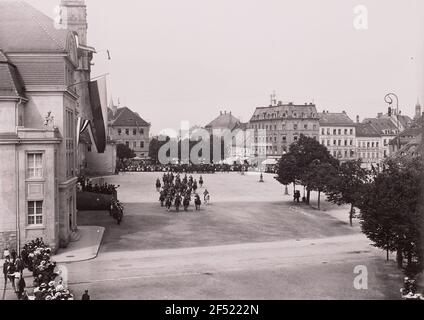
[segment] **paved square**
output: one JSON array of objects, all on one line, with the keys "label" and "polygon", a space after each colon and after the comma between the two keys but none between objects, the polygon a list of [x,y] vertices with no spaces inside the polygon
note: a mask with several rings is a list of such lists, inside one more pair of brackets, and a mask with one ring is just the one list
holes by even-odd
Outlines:
[{"label": "paved square", "polygon": [[[125,216],[122,224],[118,225],[106,212],[80,212],[79,225],[98,225],[106,228],[99,256],[95,260],[68,264],[70,284],[77,296],[88,288],[94,299],[312,299],[398,299],[402,276],[397,270],[393,261],[385,262],[383,253],[370,246],[370,242],[360,232],[358,224],[353,229],[347,224],[347,209],[324,204],[325,212],[302,206],[294,205],[290,196],[284,196],[284,188],[269,175],[265,175],[265,183],[259,183],[257,175],[242,175],[235,173],[221,173],[213,175],[204,175],[205,186],[212,195],[212,205],[203,207],[200,212],[167,211],[160,207],[155,182],[161,173],[126,173],[122,175],[104,178],[107,182],[121,185],[118,198],[125,204]],[[368,290],[358,290],[354,288],[354,268],[360,264],[368,269]],[[344,217],[345,210],[346,219],[336,219],[335,215]]]}]

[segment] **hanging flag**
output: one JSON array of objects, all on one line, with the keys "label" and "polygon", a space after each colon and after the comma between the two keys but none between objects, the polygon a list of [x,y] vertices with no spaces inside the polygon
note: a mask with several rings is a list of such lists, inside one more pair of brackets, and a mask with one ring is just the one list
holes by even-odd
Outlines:
[{"label": "hanging flag", "polygon": [[77,146],[79,145],[80,139],[81,134],[84,132],[91,123],[90,120],[83,120],[82,117],[78,117],[77,122]]},{"label": "hanging flag", "polygon": [[98,153],[104,153],[106,147],[107,131],[107,99],[106,78],[104,77],[97,80],[89,82],[90,103],[93,117],[93,121],[91,126],[91,130],[93,134],[93,137]]}]

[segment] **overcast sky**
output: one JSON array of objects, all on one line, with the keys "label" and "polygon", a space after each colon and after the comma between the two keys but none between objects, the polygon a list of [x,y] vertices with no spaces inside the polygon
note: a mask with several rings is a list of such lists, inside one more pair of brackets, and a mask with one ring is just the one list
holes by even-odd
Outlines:
[{"label": "overcast sky", "polygon": [[[424,104],[424,1],[420,0],[318,0],[122,0],[118,1],[88,0],[89,44],[97,48],[93,76],[108,72],[109,95],[114,97],[115,103],[120,98],[121,106],[127,106],[138,112],[146,120],[152,123],[153,133],[165,128],[179,128],[180,120],[188,120],[191,124],[205,125],[218,115],[220,110],[231,111],[243,121],[248,121],[256,107],[269,105],[272,91],[276,91],[278,100],[297,103],[316,102],[319,111],[328,110],[336,112],[347,111],[353,120],[358,113],[363,119],[388,110],[383,98],[387,92],[398,93],[403,114],[413,115],[417,97]],[[363,4],[368,8],[369,30],[356,30],[353,25],[355,6]],[[28,0],[32,4],[52,17],[59,0]],[[112,60],[107,60],[105,49],[110,49]]]}]

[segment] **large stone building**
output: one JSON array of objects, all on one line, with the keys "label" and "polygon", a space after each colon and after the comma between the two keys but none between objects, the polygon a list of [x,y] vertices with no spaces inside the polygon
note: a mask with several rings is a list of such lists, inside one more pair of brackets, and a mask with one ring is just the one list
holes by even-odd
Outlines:
[{"label": "large stone building", "polygon": [[297,105],[293,103],[284,104],[281,102],[274,101],[269,107],[260,107],[256,109],[249,123],[249,128],[254,130],[255,134],[255,144],[257,144],[254,151],[255,156],[264,155],[269,158],[279,158],[285,153],[289,151],[289,146],[294,142],[298,140],[301,135],[310,137],[319,141],[319,116],[315,105],[311,103],[302,105]]},{"label": "large stone building", "polygon": [[354,122],[349,118],[346,112],[338,113],[332,113],[325,111],[319,114],[320,130],[320,143],[325,146],[326,146],[332,156],[342,161],[354,160],[356,157],[356,130]]},{"label": "large stone building", "polygon": [[209,133],[211,136],[213,133],[213,131],[218,131],[218,132],[226,130],[230,131],[231,132],[242,122],[237,118],[230,112],[225,111],[223,112],[221,111],[219,116],[209,123],[209,124],[205,126],[205,128]]},{"label": "large stone building", "polygon": [[119,108],[112,103],[111,107],[108,111],[108,131],[110,139],[119,144],[124,144],[126,145],[135,152],[138,158],[145,159],[149,157],[150,132],[151,124],[142,119],[139,114],[126,107]]},{"label": "large stone building", "polygon": [[[0,248],[7,246],[20,248],[24,243],[37,237],[42,237],[48,245],[55,249],[68,244],[77,226],[76,213],[76,194],[77,174],[79,170],[77,138],[79,131],[77,118],[90,106],[88,94],[88,89],[80,92],[75,84],[81,72],[88,78],[90,73],[80,69],[86,62],[87,49],[80,46],[75,33],[57,25],[55,21],[25,2],[7,1],[0,1],[0,181]],[[62,7],[80,5],[84,1],[61,1]]]}]

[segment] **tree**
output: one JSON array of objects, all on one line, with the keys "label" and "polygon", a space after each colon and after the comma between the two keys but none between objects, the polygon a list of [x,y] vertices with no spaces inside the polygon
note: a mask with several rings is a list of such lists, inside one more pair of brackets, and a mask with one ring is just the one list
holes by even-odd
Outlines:
[{"label": "tree", "polygon": [[339,168],[337,173],[329,177],[327,191],[327,197],[330,202],[340,205],[350,204],[351,207],[349,216],[351,227],[353,224],[353,220],[355,209],[363,194],[363,189],[368,180],[369,172],[361,167],[361,160],[355,160],[342,163]]},{"label": "tree", "polygon": [[310,190],[314,190],[318,192],[318,208],[320,211],[321,197],[321,193],[327,190],[328,181],[334,176],[337,175],[337,167],[330,163],[322,163],[318,160],[311,162],[307,171],[304,176],[305,183],[309,186]]},{"label": "tree", "polygon": [[122,161],[125,159],[131,159],[135,157],[136,156],[134,151],[129,148],[126,144],[118,144],[117,147],[117,158],[121,160]]},{"label": "tree", "polygon": [[424,166],[420,158],[404,160],[389,160],[382,172],[378,173],[374,181],[370,183],[363,190],[363,198],[359,204],[362,229],[369,239],[373,241],[375,246],[390,252],[397,251],[397,259],[399,267],[402,267],[403,259],[407,258],[408,264],[407,269],[417,265],[422,271],[423,263],[423,231],[424,213],[420,201],[423,196],[423,178]]},{"label": "tree", "polygon": [[290,146],[290,150],[288,154],[293,155],[296,160],[296,178],[307,188],[307,194],[306,201],[308,205],[310,202],[310,194],[313,186],[309,185],[308,172],[310,170],[310,166],[314,161],[318,161],[322,164],[328,163],[332,166],[336,167],[339,165],[339,161],[333,157],[331,155],[325,146],[321,145],[317,140],[301,135],[298,141],[297,141]]},{"label": "tree", "polygon": [[159,139],[158,137],[154,137],[150,142],[149,147],[149,158],[153,160],[156,165],[159,161],[158,157],[160,148],[170,140],[169,136],[165,138],[160,140]]},{"label": "tree", "polygon": [[275,178],[277,181],[286,186],[287,186],[293,183],[294,190],[296,189],[296,185],[299,174],[297,171],[296,159],[293,155],[289,154],[284,154],[286,155],[283,155],[278,164],[277,175]]}]

